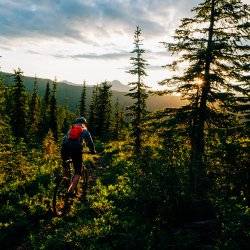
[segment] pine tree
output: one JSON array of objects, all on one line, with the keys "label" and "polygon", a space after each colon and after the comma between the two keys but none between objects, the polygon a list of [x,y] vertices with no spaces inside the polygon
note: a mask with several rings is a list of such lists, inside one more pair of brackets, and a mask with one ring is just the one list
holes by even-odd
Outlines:
[{"label": "pine tree", "polygon": [[98,101],[98,97],[99,87],[97,86],[96,85],[93,89],[91,100],[91,102],[89,108],[88,126],[91,133],[91,134],[95,136],[97,133],[97,113],[98,107],[97,105]]},{"label": "pine tree", "polygon": [[239,105],[239,96],[243,97],[248,95],[249,87],[249,78],[248,74],[249,68],[249,37],[250,33],[249,24],[249,6],[244,4],[239,0],[205,0],[192,10],[195,15],[191,18],[184,18],[174,37],[174,42],[168,43],[164,43],[172,54],[178,54],[177,59],[168,66],[177,73],[172,78],[162,81],[162,84],[166,84],[170,87],[167,92],[177,92],[181,94],[183,98],[190,102],[179,110],[178,123],[190,124],[191,157],[190,174],[191,184],[194,192],[196,193],[205,191],[204,187],[206,183],[205,140],[207,126],[218,128],[225,128],[232,124],[232,116],[235,112],[235,108]]},{"label": "pine tree", "polygon": [[2,80],[0,77],[0,118],[1,116],[0,123],[0,145],[4,144],[8,142],[8,139],[6,138],[9,138],[10,134],[8,122],[8,117],[6,113],[6,102],[5,98],[6,94],[6,87],[3,85]]},{"label": "pine tree", "polygon": [[114,139],[118,139],[119,137],[120,132],[122,124],[122,114],[120,110],[120,105],[118,99],[119,98],[117,98],[114,109],[114,120],[113,131],[113,135]]},{"label": "pine tree", "polygon": [[49,123],[50,105],[51,93],[50,86],[50,82],[48,81],[46,85],[45,93],[43,98],[42,101],[41,115],[42,119],[40,125],[40,133],[41,138],[42,138],[47,135],[47,134],[49,130]]},{"label": "pine tree", "polygon": [[18,69],[14,71],[14,80],[15,82],[13,91],[12,96],[13,100],[11,110],[11,115],[10,113],[11,119],[11,124],[14,136],[18,139],[23,138],[25,138],[26,134],[26,111],[27,107],[26,102],[26,97],[25,88],[23,84],[23,80],[22,79],[23,73],[19,67]]},{"label": "pine tree", "polygon": [[97,98],[97,134],[101,139],[106,140],[110,138],[111,134],[111,98],[112,94],[111,89],[112,85],[109,82],[105,81],[100,85]]},{"label": "pine tree", "polygon": [[33,91],[29,105],[28,121],[28,125],[29,135],[31,140],[35,139],[36,142],[38,138],[39,125],[41,121],[40,120],[40,102],[38,94],[38,84],[37,79],[35,76],[34,82]]},{"label": "pine tree", "polygon": [[85,117],[86,115],[86,82],[84,81],[81,95],[80,104],[80,108],[79,106],[80,112],[80,116],[81,116]]},{"label": "pine tree", "polygon": [[45,107],[45,109],[49,110],[48,109],[50,101],[51,92],[50,91],[50,82],[48,81],[46,85],[46,88],[43,102]]},{"label": "pine tree", "polygon": [[51,130],[56,141],[58,138],[58,133],[57,116],[57,109],[56,92],[56,78],[55,81],[53,83],[53,89],[51,95],[50,102],[49,119],[49,127]]},{"label": "pine tree", "polygon": [[135,101],[134,104],[129,107],[129,111],[132,118],[132,127],[133,131],[132,133],[134,140],[134,147],[136,155],[141,155],[142,145],[142,138],[143,130],[142,126],[143,120],[146,114],[146,100],[148,96],[146,89],[148,87],[144,84],[143,79],[147,75],[145,70],[147,65],[146,61],[143,57],[145,50],[141,48],[142,44],[142,40],[141,38],[142,32],[141,28],[137,26],[134,36],[134,42],[135,48],[131,53],[135,55],[130,58],[132,69],[128,71],[131,74],[137,76],[137,80],[128,84],[132,86],[129,93],[126,95],[131,97]]}]

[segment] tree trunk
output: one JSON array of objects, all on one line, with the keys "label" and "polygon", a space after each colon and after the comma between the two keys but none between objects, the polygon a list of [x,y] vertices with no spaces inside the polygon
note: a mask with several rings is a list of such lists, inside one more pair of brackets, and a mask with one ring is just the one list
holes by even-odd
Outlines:
[{"label": "tree trunk", "polygon": [[193,132],[191,138],[191,145],[192,149],[191,158],[191,167],[194,172],[194,179],[192,184],[194,193],[200,196],[204,197],[207,191],[206,184],[206,168],[204,160],[205,147],[204,136],[205,124],[207,117],[206,110],[207,112],[207,103],[208,95],[210,91],[210,68],[212,60],[212,52],[213,48],[212,47],[214,28],[215,6],[215,0],[211,0],[211,7],[210,24],[208,38],[206,57],[205,61],[204,78],[203,85],[201,88],[200,104],[198,110],[196,121],[193,125]]}]

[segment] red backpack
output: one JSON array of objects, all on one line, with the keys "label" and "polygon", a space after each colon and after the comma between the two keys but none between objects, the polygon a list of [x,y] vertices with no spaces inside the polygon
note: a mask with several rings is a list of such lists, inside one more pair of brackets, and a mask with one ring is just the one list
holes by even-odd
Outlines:
[{"label": "red backpack", "polygon": [[77,124],[78,125],[72,125],[71,129],[69,131],[68,135],[68,139],[73,140],[77,140],[81,137],[80,136],[84,129],[82,126]]}]

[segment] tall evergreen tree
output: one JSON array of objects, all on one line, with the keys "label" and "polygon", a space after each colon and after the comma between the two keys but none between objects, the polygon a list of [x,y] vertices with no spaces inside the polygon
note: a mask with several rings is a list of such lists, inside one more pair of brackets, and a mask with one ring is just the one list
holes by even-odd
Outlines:
[{"label": "tall evergreen tree", "polygon": [[119,98],[117,98],[114,109],[114,116],[113,133],[113,137],[116,139],[120,138],[119,137],[120,132],[122,124],[122,113],[120,109],[121,109],[120,106],[118,99]]},{"label": "tall evergreen tree", "polygon": [[47,111],[49,106],[51,93],[50,88],[50,82],[48,81],[46,85],[46,88],[44,97],[43,101],[45,108],[46,110],[47,108]]},{"label": "tall evergreen tree", "polygon": [[143,79],[147,75],[145,70],[147,65],[146,61],[143,57],[145,50],[141,48],[142,44],[142,40],[141,38],[142,32],[141,28],[137,26],[134,36],[134,49],[131,53],[135,55],[130,58],[132,68],[128,72],[133,75],[137,77],[136,81],[130,83],[131,87],[130,91],[127,95],[131,97],[135,102],[129,107],[129,111],[132,118],[132,127],[133,131],[132,133],[134,140],[135,151],[136,155],[140,155],[142,148],[142,138],[143,130],[142,126],[143,120],[146,114],[146,101],[148,94],[146,90],[147,86],[144,84]]},{"label": "tall evergreen tree", "polygon": [[91,100],[91,102],[89,108],[89,112],[88,121],[89,129],[91,133],[91,134],[95,136],[97,133],[97,115],[98,105],[97,107],[98,101],[98,97],[99,87],[97,86],[96,85],[93,89]]},{"label": "tall evergreen tree", "polygon": [[50,86],[50,82],[48,81],[46,85],[45,93],[43,98],[42,101],[41,115],[42,119],[40,125],[40,135],[42,138],[47,135],[47,134],[49,130],[49,123],[50,105],[51,93]]},{"label": "tall evergreen tree", "polygon": [[10,117],[11,115],[11,124],[14,136],[18,139],[23,138],[25,138],[26,134],[26,114],[27,108],[26,101],[27,103],[26,97],[25,88],[23,84],[23,80],[22,79],[23,73],[19,67],[18,69],[14,71],[14,80],[15,84],[14,85],[12,97],[13,99]]},{"label": "tall evergreen tree", "polygon": [[84,81],[81,95],[80,104],[80,108],[79,106],[80,112],[80,116],[84,116],[85,118],[86,114],[86,82]]},{"label": "tall evergreen tree", "polygon": [[37,140],[38,138],[39,125],[41,121],[40,120],[40,102],[38,94],[38,84],[36,76],[34,80],[33,92],[30,100],[29,107],[28,118],[28,122],[29,136],[33,138],[29,138],[32,139],[33,139]]},{"label": "tall evergreen tree", "polygon": [[7,138],[11,135],[10,134],[8,123],[8,117],[6,113],[6,98],[5,100],[6,92],[6,87],[3,85],[2,80],[0,77],[0,118],[1,116],[0,123],[0,145],[8,142]]},{"label": "tall evergreen tree", "polygon": [[111,98],[112,94],[111,89],[112,85],[109,82],[105,81],[100,85],[97,98],[97,134],[101,139],[106,140],[110,138],[111,136]]},{"label": "tall evergreen tree", "polygon": [[187,105],[181,108],[178,113],[181,114],[177,122],[190,123],[191,157],[190,176],[193,189],[195,193],[206,191],[203,189],[206,179],[205,140],[207,125],[217,128],[225,128],[232,124],[232,116],[235,112],[235,108],[239,105],[240,97],[246,97],[249,93],[249,39],[250,35],[249,22],[249,5],[243,5],[240,0],[205,0],[192,10],[195,15],[191,18],[184,18],[174,37],[174,42],[168,43],[164,43],[172,54],[178,54],[177,59],[168,66],[178,74],[161,82],[171,87],[168,91],[177,92],[181,94],[183,98],[189,101]]},{"label": "tall evergreen tree", "polygon": [[49,127],[51,130],[56,141],[58,138],[58,132],[57,115],[57,109],[56,92],[56,78],[55,81],[53,83],[53,89],[51,95],[50,103],[49,118]]}]

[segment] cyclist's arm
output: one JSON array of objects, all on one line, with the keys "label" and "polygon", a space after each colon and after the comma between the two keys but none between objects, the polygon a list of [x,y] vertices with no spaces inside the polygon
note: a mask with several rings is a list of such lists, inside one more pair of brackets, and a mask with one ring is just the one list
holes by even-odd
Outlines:
[{"label": "cyclist's arm", "polygon": [[91,153],[95,153],[95,151],[96,153],[95,148],[92,137],[91,136],[91,135],[88,130],[84,130],[81,136],[81,139],[85,141],[87,145],[90,150]]}]

